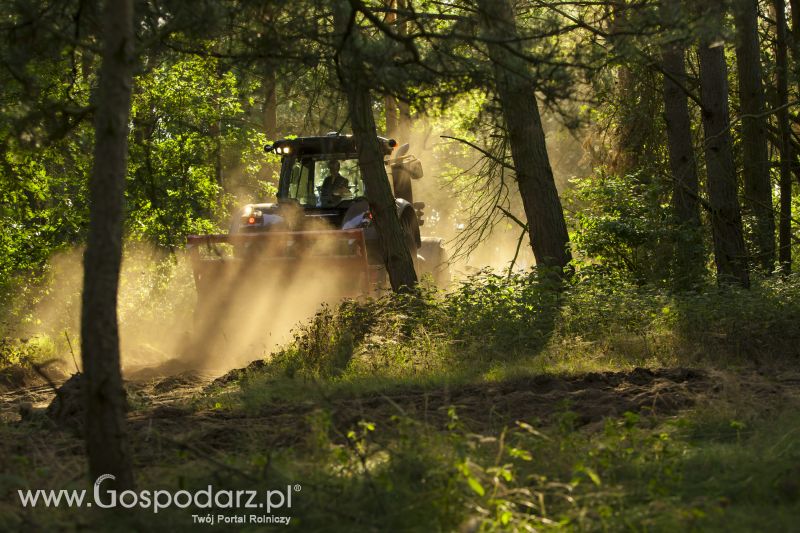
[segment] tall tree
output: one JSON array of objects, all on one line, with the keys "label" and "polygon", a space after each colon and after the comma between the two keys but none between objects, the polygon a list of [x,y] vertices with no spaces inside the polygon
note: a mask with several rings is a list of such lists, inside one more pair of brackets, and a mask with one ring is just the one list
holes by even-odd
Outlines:
[{"label": "tall tree", "polygon": [[[664,109],[669,160],[673,180],[672,197],[672,208],[680,232],[674,248],[675,271],[674,278],[676,288],[687,289],[699,282],[705,272],[702,239],[700,234],[699,189],[697,169],[693,145],[686,84],[685,49],[684,39],[670,36],[662,47],[663,87]],[[682,19],[681,0],[662,0],[660,8],[663,21],[668,29],[680,28]]]},{"label": "tall tree", "polygon": [[788,36],[790,37],[789,42],[795,62],[800,61],[800,0],[789,0],[791,19],[791,27]]},{"label": "tall tree", "polygon": [[789,123],[788,104],[788,51],[786,17],[784,0],[773,0],[773,11],[776,24],[776,45],[777,117],[780,134],[780,177],[779,181],[780,195],[779,228],[779,262],[782,272],[789,273],[791,269],[791,199],[792,195],[791,172],[791,131]]},{"label": "tall tree", "polygon": [[707,184],[718,283],[737,283],[749,287],[749,278],[740,207],[737,194],[737,180],[730,131],[727,72],[722,35],[723,19],[723,0],[709,0],[703,7],[703,19],[709,26],[704,33],[699,46],[700,79],[702,118],[704,131]]},{"label": "tall tree", "polygon": [[343,90],[347,95],[351,126],[358,150],[359,167],[363,178],[370,206],[385,255],[391,285],[394,291],[408,290],[416,284],[417,278],[408,240],[410,228],[404,228],[398,218],[394,199],[389,183],[373,116],[372,101],[361,50],[364,45],[353,9],[348,0],[335,0],[334,5],[334,29],[341,43],[337,67]]},{"label": "tall tree", "polygon": [[127,144],[134,62],[133,0],[106,0],[103,18],[104,47],[96,97],[94,162],[90,180],[90,224],[85,255],[81,323],[81,343],[87,403],[85,432],[90,474],[95,477],[105,474],[114,474],[116,487],[132,487],[134,478],[125,435],[125,398],[121,377],[119,339],[117,316],[117,296],[122,253],[123,199],[127,159]]},{"label": "tall tree", "polygon": [[[408,101],[402,99],[398,99],[398,137],[404,142],[408,142],[411,131],[411,114],[410,105]],[[408,37],[409,25],[409,21],[407,16],[403,20],[399,21],[398,28],[398,34],[403,38]],[[397,9],[403,11],[408,10],[410,6],[408,0],[397,0]]]},{"label": "tall tree", "polygon": [[522,56],[514,11],[510,0],[479,0],[480,17],[494,71],[494,81],[506,126],[519,189],[528,223],[530,240],[536,263],[541,266],[555,267],[563,271],[571,260],[567,228],[549,160],[535,92],[536,85],[530,74],[529,66]]},{"label": "tall tree", "polygon": [[[610,169],[621,176],[639,171],[648,164],[648,142],[653,136],[653,104],[657,103],[659,95],[653,91],[646,77],[650,72],[634,61],[623,61],[616,69],[615,108],[614,156],[610,161]],[[639,30],[640,21],[632,20],[631,11],[632,6],[626,1],[611,4],[611,22],[608,34],[609,42],[614,53],[621,57],[632,58],[630,38]],[[647,181],[651,178],[648,172],[642,172],[636,177],[641,181]]]},{"label": "tall tree", "polygon": [[276,140],[278,137],[277,108],[278,103],[277,96],[277,89],[275,69],[273,65],[267,65],[264,70],[262,85],[263,97],[262,112],[264,132],[269,140]]},{"label": "tall tree", "polygon": [[737,0],[734,5],[734,11],[736,27],[736,60],[737,64],[741,113],[741,132],[745,205],[754,217],[755,224],[754,233],[757,255],[757,263],[767,274],[773,270],[775,262],[775,222],[772,201],[772,192],[767,142],[767,128],[758,29],[758,0]]},{"label": "tall tree", "polygon": [[[402,143],[408,142],[410,133],[411,124],[410,107],[408,102],[403,100],[392,94],[385,95],[385,105],[386,131],[387,135],[396,137]],[[398,12],[406,10],[407,6],[405,0],[387,0],[386,5],[387,8],[386,23],[391,27],[397,26],[394,29],[397,38],[402,39],[406,38],[408,31],[408,21],[406,16],[398,21]]]},{"label": "tall tree", "polygon": [[[387,136],[396,136],[398,132],[399,120],[398,114],[399,112],[397,98],[392,94],[387,94],[384,98],[386,133]],[[397,0],[386,0],[386,6],[388,10],[385,21],[390,27],[395,25],[397,21]]]}]

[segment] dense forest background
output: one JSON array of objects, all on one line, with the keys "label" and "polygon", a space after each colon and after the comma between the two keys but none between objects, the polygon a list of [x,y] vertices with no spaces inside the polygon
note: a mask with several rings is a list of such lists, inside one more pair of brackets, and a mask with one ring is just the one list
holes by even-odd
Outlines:
[{"label": "dense forest background", "polygon": [[[714,272],[711,229],[716,207],[707,159],[720,135],[724,180],[736,188],[733,211],[741,213],[742,223],[731,222],[743,235],[747,268],[764,274],[791,267],[792,188],[797,186],[795,115],[795,28],[775,23],[775,5],[728,4],[717,18],[693,7],[652,3],[577,5],[519,4],[515,18],[523,46],[518,52],[539,99],[549,156],[565,205],[577,267],[601,267],[637,282],[666,285],[679,276],[675,249],[698,248],[693,260],[700,275]],[[282,136],[347,131],[348,112],[336,72],[337,54],[333,28],[323,23],[331,7],[321,4],[203,2],[189,9],[180,3],[136,4],[137,58],[130,116],[129,153],[125,198],[127,242],[145,242],[169,254],[182,247],[187,234],[226,228],[233,207],[274,194],[276,159],[262,150],[266,143]],[[509,163],[511,155],[484,31],[475,5],[356,5],[364,33],[362,67],[369,76],[378,131],[410,143],[426,164],[425,197],[432,210],[425,231],[449,238],[459,250],[469,250],[500,225],[517,226],[498,206],[525,220]],[[13,291],[13,279],[42,273],[53,254],[85,242],[88,215],[87,184],[91,166],[93,90],[97,83],[101,30],[98,5],[79,3],[10,3],[3,29],[3,187],[2,286]],[[709,38],[726,63],[706,68],[706,78],[723,75],[703,91],[701,45]],[[720,132],[704,133],[704,108],[722,115]]]},{"label": "dense forest background", "polygon": [[[40,511],[19,507],[17,488],[77,486],[105,471],[117,473],[119,486],[203,487],[208,481],[236,488],[304,482],[294,515],[308,530],[380,529],[406,530],[657,529],[790,529],[800,504],[796,365],[800,343],[797,213],[800,179],[800,3],[756,0],[514,0],[150,1],[0,1],[0,384],[3,388],[0,525],[100,529],[98,518],[67,509]],[[414,196],[426,203],[423,235],[445,238],[454,279],[446,290],[390,264],[394,289],[376,299],[348,300],[265,318],[264,343],[199,357],[192,354],[194,283],[184,253],[187,235],[224,232],[238,207],[276,195],[280,159],[263,148],[280,138],[331,133],[380,134],[408,144],[425,169]],[[152,526],[153,516],[132,513],[113,520],[134,530]],[[160,524],[189,530],[191,516],[172,509]],[[72,410],[68,376],[86,376]]]}]

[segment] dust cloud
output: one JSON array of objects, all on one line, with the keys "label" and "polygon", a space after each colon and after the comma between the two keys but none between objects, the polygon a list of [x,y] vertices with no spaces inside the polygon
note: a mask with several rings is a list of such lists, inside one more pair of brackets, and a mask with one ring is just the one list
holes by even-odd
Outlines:
[{"label": "dust cloud", "polygon": [[287,341],[293,327],[313,315],[323,303],[333,304],[347,296],[356,297],[363,293],[370,276],[365,256],[356,252],[354,239],[344,234],[329,234],[324,231],[301,238],[296,235],[277,232],[241,236],[242,244],[235,244],[231,256],[219,257],[211,249],[197,250],[198,254],[191,260],[199,277],[197,284],[198,293],[192,341],[181,347],[184,352],[183,360],[197,366],[219,370],[241,365],[256,358],[266,356],[274,347]]},{"label": "dust cloud", "polygon": [[[188,370],[214,375],[264,357],[278,346],[290,340],[292,328],[318,311],[323,302],[334,303],[345,296],[361,294],[364,268],[357,258],[348,263],[325,256],[342,251],[332,247],[348,246],[342,239],[318,239],[306,246],[301,257],[287,257],[283,243],[239,251],[239,257],[233,257],[223,246],[197,251],[203,273],[209,277],[197,283],[201,291],[196,290],[192,258],[182,251],[172,256],[138,243],[126,245],[120,281],[118,308],[122,365],[125,378],[144,379],[169,375]],[[54,341],[66,369],[73,366],[71,350],[80,368],[80,320],[82,277],[82,249],[75,249],[52,256],[46,294],[30,309],[31,321],[23,327],[22,335],[48,337]]]},{"label": "dust cloud", "polygon": [[[343,238],[320,239],[293,247],[303,247],[302,253],[287,253],[288,242],[272,238],[242,246],[219,245],[198,247],[190,251],[178,250],[173,256],[138,242],[126,244],[120,282],[118,305],[123,372],[129,379],[169,375],[185,370],[217,374],[264,357],[291,339],[291,329],[317,312],[324,301],[333,305],[343,297],[363,294],[363,264],[335,262],[330,256],[341,256],[341,246],[353,246]],[[455,190],[447,175],[453,176],[454,169],[467,169],[478,160],[478,152],[457,149],[454,142],[440,138],[444,131],[423,117],[415,122],[408,139],[398,138],[399,144],[410,143],[410,152],[421,160],[426,176],[413,182],[415,201],[426,203],[422,236],[443,238],[451,256],[471,213],[473,199]],[[50,337],[67,367],[72,367],[71,350],[79,367],[82,249],[74,249],[52,256],[46,294],[28,308],[28,320],[22,335]],[[506,270],[519,242],[520,227],[501,217],[492,225],[490,234],[467,256],[452,262],[450,270],[454,280],[484,268]],[[551,159],[559,188],[564,189],[567,178],[580,172],[580,144],[545,117]],[[515,267],[522,270],[534,264],[527,236],[523,238]],[[515,189],[509,192],[508,209],[522,215]]]},{"label": "dust cloud", "polygon": [[[476,215],[476,197],[481,191],[490,189],[498,184],[481,182],[472,187],[464,185],[463,180],[469,179],[481,157],[478,152],[456,141],[441,136],[453,134],[432,118],[421,116],[412,121],[408,136],[396,138],[399,145],[409,143],[411,153],[421,160],[425,177],[413,182],[415,202],[424,202],[424,224],[421,228],[422,237],[442,237],[451,259],[451,272],[455,280],[486,268],[496,271],[506,271],[519,248],[514,265],[515,270],[526,270],[536,265],[527,234],[520,241],[521,227],[497,211],[480,213],[482,219],[494,217],[481,239],[465,253],[460,249],[471,230],[470,218]],[[570,187],[570,178],[590,174],[589,158],[578,137],[585,132],[570,130],[552,113],[544,112],[542,118],[552,168],[557,187],[562,193]],[[509,187],[507,199],[500,204],[521,219],[525,219],[518,192],[512,180],[506,180]]]}]

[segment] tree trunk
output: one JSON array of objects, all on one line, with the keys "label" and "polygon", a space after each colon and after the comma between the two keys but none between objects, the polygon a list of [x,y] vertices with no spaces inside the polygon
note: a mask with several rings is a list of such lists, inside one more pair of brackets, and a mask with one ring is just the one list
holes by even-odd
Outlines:
[{"label": "tree trunk", "polygon": [[[385,95],[384,102],[386,129],[386,136],[393,137],[397,136],[399,123],[398,120],[398,114],[399,112],[397,99],[393,94]],[[388,12],[384,21],[390,26],[395,26],[397,19],[396,13]],[[397,0],[386,0],[386,7],[390,9],[397,9]]]},{"label": "tree trunk", "polygon": [[392,288],[395,292],[408,290],[416,285],[417,278],[405,234],[397,215],[394,198],[389,183],[372,111],[372,102],[360,56],[360,36],[356,24],[348,29],[348,23],[352,15],[352,8],[348,0],[337,0],[334,5],[334,27],[342,42],[338,66],[338,73],[349,104],[350,120],[358,150],[359,166],[364,182],[370,207],[385,255],[386,265]]},{"label": "tree trunk", "polygon": [[567,230],[561,204],[555,184],[549,160],[535,93],[535,85],[529,76],[526,61],[511,51],[519,49],[519,42],[513,9],[510,0],[479,0],[479,4],[484,31],[489,38],[489,56],[494,65],[494,78],[508,132],[518,185],[527,219],[531,244],[537,265],[547,267],[557,267],[562,273],[571,260]]},{"label": "tree trunk", "polygon": [[411,130],[411,117],[410,106],[408,102],[401,100],[397,100],[398,115],[397,138],[403,142],[400,144],[410,142]]},{"label": "tree trunk", "polygon": [[757,0],[738,0],[734,5],[737,37],[736,56],[739,81],[739,93],[742,118],[741,130],[745,203],[747,208],[754,217],[755,225],[754,229],[757,254],[757,263],[765,273],[770,273],[774,268],[775,256],[775,222],[773,210],[767,139],[767,129],[758,30],[758,9]]},{"label": "tree trunk", "polygon": [[389,137],[396,137],[398,132],[398,110],[397,99],[392,95],[386,95],[384,99],[385,116],[386,126],[386,135]]},{"label": "tree trunk", "polygon": [[[674,256],[675,265],[674,284],[677,289],[687,289],[700,282],[705,272],[699,208],[699,187],[696,163],[692,141],[691,126],[686,89],[685,44],[680,41],[672,41],[662,46],[662,61],[664,73],[663,95],[669,160],[673,180],[672,207],[680,238],[675,241]],[[678,27],[681,21],[680,0],[662,0],[661,9],[662,18],[668,28]]]},{"label": "tree trunk", "polygon": [[737,193],[737,181],[733,155],[729,121],[727,71],[721,34],[723,23],[722,0],[710,0],[705,6],[703,15],[715,26],[716,30],[707,32],[701,41],[699,48],[701,102],[704,131],[708,197],[711,211],[711,221],[718,283],[737,283],[749,287],[749,276],[743,235],[741,213]]},{"label": "tree trunk", "polygon": [[264,101],[262,108],[263,126],[266,137],[271,141],[275,141],[278,135],[277,118],[277,101],[276,78],[274,67],[268,66],[265,71],[262,85]]},{"label": "tree trunk", "polygon": [[800,38],[800,1],[796,0],[789,0],[791,11],[792,27],[791,32],[795,39]]},{"label": "tree trunk", "polygon": [[780,177],[779,181],[780,195],[779,236],[779,262],[782,273],[788,274],[791,270],[791,205],[792,197],[791,170],[791,133],[788,112],[788,85],[787,30],[784,0],[773,0],[774,17],[776,22],[776,52],[777,104],[777,117],[780,134]]},{"label": "tree trunk", "polygon": [[791,30],[789,34],[792,48],[796,63],[799,60],[800,50],[800,0],[789,0],[791,11]]},{"label": "tree trunk", "polygon": [[[628,63],[621,63],[616,69],[615,114],[616,118],[614,137],[615,151],[608,164],[612,171],[622,176],[638,171],[647,162],[646,147],[649,132],[653,125],[652,117],[649,113],[648,101],[652,99],[648,85]],[[609,31],[609,41],[617,54],[626,54],[624,41],[626,32],[630,32],[626,0],[611,5],[612,16],[611,27]],[[649,173],[640,173],[639,180],[649,180]]]},{"label": "tree trunk", "polygon": [[128,127],[134,63],[133,54],[133,0],[108,0],[105,7],[103,28],[105,42],[96,101],[94,163],[89,185],[90,203],[90,224],[84,263],[84,277],[81,324],[83,366],[86,378],[87,417],[85,431],[90,474],[95,478],[103,474],[114,474],[116,481],[103,486],[123,488],[133,486],[133,473],[125,433],[125,399],[121,376],[117,310],[117,296],[122,250],[123,199],[126,169]]},{"label": "tree trunk", "polygon": [[[411,119],[410,106],[408,102],[398,99],[397,104],[398,119],[397,128],[397,136],[401,144],[410,142],[411,126]],[[399,24],[398,33],[401,36],[406,36],[408,32],[408,21],[404,20]],[[397,0],[397,9],[404,10],[408,7],[406,0]]]}]

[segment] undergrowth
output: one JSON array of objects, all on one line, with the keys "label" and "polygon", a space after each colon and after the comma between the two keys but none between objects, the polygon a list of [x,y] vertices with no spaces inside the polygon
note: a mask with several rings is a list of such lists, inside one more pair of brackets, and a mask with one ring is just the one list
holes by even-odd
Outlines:
[{"label": "undergrowth", "polygon": [[[135,439],[147,447],[146,460],[138,469],[139,485],[148,489],[197,490],[213,485],[215,489],[260,490],[299,485],[291,510],[283,508],[276,514],[293,516],[293,525],[303,531],[391,531],[674,530],[732,531],[791,530],[800,507],[796,465],[800,459],[800,421],[795,404],[779,405],[761,398],[731,392],[695,410],[667,417],[628,412],[590,427],[577,427],[578,415],[566,407],[545,424],[535,419],[522,420],[497,432],[488,432],[461,420],[457,409],[450,407],[444,427],[436,428],[401,412],[383,420],[360,419],[350,424],[336,423],[330,411],[318,408],[306,416],[306,441],[293,447],[273,448],[263,446],[259,434],[215,454],[212,462],[207,455],[181,449],[155,432]],[[34,437],[25,449],[11,445],[32,430],[30,425],[2,427],[4,447],[0,462],[6,474],[0,478],[0,491],[8,497],[14,487],[81,488],[73,473],[84,468],[80,442],[57,438],[61,460],[52,464],[41,459],[54,451]],[[205,510],[128,511],[111,517],[108,513],[63,508],[27,513],[10,504],[0,505],[0,526],[9,529],[36,526],[43,529],[79,527],[85,530],[194,530],[191,514],[205,515]],[[218,523],[203,529],[225,531],[232,526]],[[214,514],[235,515],[243,512],[220,510]],[[75,456],[64,452],[77,447]]]},{"label": "undergrowth", "polygon": [[533,274],[515,274],[509,277],[484,272],[466,280],[446,294],[425,287],[418,296],[389,295],[377,300],[343,302],[335,307],[325,307],[294,332],[294,340],[271,355],[243,380],[242,400],[252,408],[299,388],[301,394],[339,390],[381,390],[397,385],[434,385],[479,379],[503,379],[519,373],[569,373],[667,366],[712,366],[716,368],[754,367],[796,361],[800,355],[800,277],[762,279],[750,290],[710,287],[697,292],[672,293],[598,276],[579,279],[561,291],[542,285]]},{"label": "undergrowth", "polygon": [[[203,434],[193,440],[192,417],[171,419],[169,427],[189,443],[187,448],[151,429],[133,436],[139,484],[147,488],[271,488],[303,483],[291,513],[298,528],[315,531],[372,530],[410,531],[641,530],[790,530],[799,509],[800,422],[794,401],[778,395],[764,396],[719,378],[723,397],[697,397],[696,407],[667,415],[628,412],[583,427],[567,403],[545,421],[528,417],[501,429],[474,426],[474,421],[451,406],[441,426],[398,409],[393,417],[337,419],[335,395],[359,399],[392,388],[431,388],[456,382],[495,381],[523,373],[617,370],[641,366],[705,366],[729,369],[719,375],[735,376],[738,367],[793,366],[800,354],[800,280],[796,277],[761,280],[751,289],[710,288],[697,292],[673,294],[602,277],[582,278],[560,291],[541,285],[533,275],[499,276],[483,272],[444,294],[428,288],[415,297],[391,295],[377,300],[351,301],[325,308],[295,332],[294,340],[265,360],[232,375],[196,398],[194,408],[226,411],[219,420],[248,420],[248,430],[214,447]],[[63,508],[31,513],[13,501],[15,487],[58,488],[81,487],[85,480],[74,475],[85,470],[80,440],[28,423],[0,426],[2,434],[0,527],[97,530],[194,529],[189,510],[172,509],[158,515],[131,511],[108,521],[105,515]],[[289,405],[286,420],[303,427],[301,442],[276,447],[263,444],[268,431],[253,418],[266,404]],[[292,406],[316,406],[294,416]],[[228,524],[204,529],[228,530]]]}]

